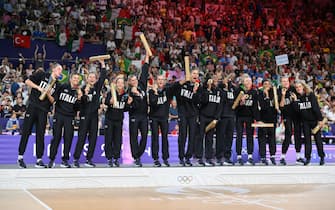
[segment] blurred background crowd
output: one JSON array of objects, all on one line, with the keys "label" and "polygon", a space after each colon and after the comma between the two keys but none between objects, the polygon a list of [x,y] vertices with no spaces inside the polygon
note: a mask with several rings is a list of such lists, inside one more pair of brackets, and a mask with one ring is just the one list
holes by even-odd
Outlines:
[{"label": "blurred background crowd", "polygon": [[[0,72],[1,93],[0,102],[1,125],[3,129],[12,133],[12,129],[5,126],[10,122],[23,118],[29,92],[23,81],[39,68],[48,71],[53,61],[60,62],[68,73],[77,72],[84,74],[90,71],[98,71],[98,65],[88,63],[86,58],[79,55],[86,42],[105,46],[106,52],[112,55],[107,65],[112,79],[118,73],[127,74],[138,74],[145,51],[138,36],[140,32],[144,32],[154,53],[151,64],[149,82],[155,75],[164,73],[170,83],[184,78],[184,56],[189,54],[192,68],[199,68],[201,76],[216,75],[219,80],[231,73],[235,73],[235,81],[238,85],[239,76],[246,72],[252,76],[255,88],[260,88],[264,78],[271,79],[275,85],[281,76],[289,76],[292,82],[297,78],[306,80],[318,96],[323,113],[335,123],[335,67],[334,63],[335,51],[335,3],[330,0],[220,0],[213,1],[197,0],[44,0],[0,0],[0,39],[12,39],[14,34],[18,34],[47,42],[56,42],[58,46],[69,49],[57,59],[48,59],[48,49],[43,45],[30,46],[35,49],[34,55],[24,56],[20,53],[15,58],[1,57]],[[276,66],[275,55],[288,54],[289,64],[281,66]],[[178,114],[176,101],[172,101],[170,114],[172,123]],[[331,123],[324,131],[325,136],[335,136],[335,126]],[[178,127],[175,122],[170,129],[171,133],[177,134]],[[104,109],[102,104],[100,126],[103,127]],[[107,87],[102,95],[102,102],[106,95]],[[278,134],[282,131],[279,125]],[[73,56],[73,52],[80,52]],[[19,129],[19,122],[15,128]]]}]

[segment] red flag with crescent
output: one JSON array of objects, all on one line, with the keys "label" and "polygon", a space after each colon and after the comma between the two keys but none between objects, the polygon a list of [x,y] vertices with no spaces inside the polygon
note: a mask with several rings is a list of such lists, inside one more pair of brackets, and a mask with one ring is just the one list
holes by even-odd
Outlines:
[{"label": "red flag with crescent", "polygon": [[14,47],[25,48],[30,48],[31,40],[30,41],[30,36],[25,36],[20,34],[16,34],[14,35],[13,36],[13,43]]}]

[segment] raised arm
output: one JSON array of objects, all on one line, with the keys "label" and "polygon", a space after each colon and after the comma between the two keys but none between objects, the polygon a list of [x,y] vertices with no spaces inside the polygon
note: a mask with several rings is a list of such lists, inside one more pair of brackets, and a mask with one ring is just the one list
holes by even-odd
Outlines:
[{"label": "raised arm", "polygon": [[104,82],[107,77],[107,72],[104,60],[99,60],[99,61],[101,65],[101,67],[99,79],[96,84],[96,86],[98,90],[99,93],[102,88],[104,84]]},{"label": "raised arm", "polygon": [[25,82],[25,84],[31,88],[33,88],[41,92],[43,92],[43,88],[41,87],[37,84],[35,83],[37,83],[36,78],[40,76],[37,74],[41,74],[40,72],[36,72],[36,73],[30,76]]},{"label": "raised arm", "polygon": [[37,56],[39,48],[38,44],[36,44],[36,47],[34,53],[34,58],[36,61],[37,57]]},{"label": "raised arm", "polygon": [[46,50],[45,45],[44,43],[42,47],[43,51],[43,59],[47,58],[46,57]]},{"label": "raised arm", "polygon": [[25,64],[25,57],[21,54],[23,53],[19,53],[18,55],[22,60],[23,64]]},{"label": "raised arm", "polygon": [[143,64],[142,69],[139,79],[139,81],[143,86],[146,91],[147,87],[147,82],[149,75],[149,56],[147,52],[144,62],[145,60],[144,66]]}]

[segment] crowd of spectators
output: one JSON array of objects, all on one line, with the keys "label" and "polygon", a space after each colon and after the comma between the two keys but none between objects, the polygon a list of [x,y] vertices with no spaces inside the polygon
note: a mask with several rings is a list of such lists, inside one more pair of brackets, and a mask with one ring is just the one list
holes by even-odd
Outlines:
[{"label": "crowd of spectators", "polygon": [[[259,87],[265,77],[275,82],[283,75],[289,76],[292,81],[297,78],[305,79],[318,95],[325,114],[335,121],[335,67],[334,63],[335,51],[335,2],[326,0],[220,0],[212,1],[196,0],[182,1],[166,0],[87,0],[83,1],[71,0],[64,1],[56,0],[0,0],[0,38],[17,33],[31,35],[36,38],[45,38],[55,42],[58,34],[63,33],[68,37],[81,37],[87,42],[99,43],[106,46],[106,51],[113,56],[107,65],[113,70],[112,77],[118,72],[129,74],[138,72],[138,65],[125,66],[126,60],[140,60],[145,53],[138,36],[138,32],[144,32],[154,52],[150,71],[152,77],[165,71],[170,83],[183,78],[184,55],[189,55],[192,67],[200,68],[202,78],[214,74],[220,79],[234,71],[237,83],[241,74],[247,73],[252,76],[255,87]],[[23,82],[37,67],[29,63],[23,63],[20,55],[19,66],[14,66],[6,58],[2,59],[0,70],[1,88],[1,117],[10,117],[15,105],[21,100],[25,104],[28,95],[28,91]],[[83,62],[65,63],[64,68],[70,71],[79,71],[83,73],[97,70],[97,65]],[[274,55],[288,54],[290,64],[277,67]],[[62,59],[72,61],[71,53],[65,53]],[[174,108],[171,115],[175,114]]]}]

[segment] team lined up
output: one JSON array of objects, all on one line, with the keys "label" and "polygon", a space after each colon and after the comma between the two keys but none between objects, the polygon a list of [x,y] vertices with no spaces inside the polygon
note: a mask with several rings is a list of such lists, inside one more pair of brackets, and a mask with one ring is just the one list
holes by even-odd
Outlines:
[{"label": "team lined up", "polygon": [[[131,152],[135,165],[141,167],[141,157],[145,150],[149,123],[152,131],[152,155],[154,162],[154,166],[162,166],[159,157],[159,132],[162,139],[162,158],[164,166],[169,166],[168,118],[170,102],[173,96],[177,98],[178,110],[178,123],[179,127],[178,148],[179,164],[183,166],[192,166],[192,158],[196,159],[195,163],[200,166],[229,165],[235,164],[231,161],[233,133],[236,126],[236,142],[237,164],[244,165],[242,157],[242,139],[244,128],[246,132],[248,158],[246,164],[255,165],[252,155],[254,151],[253,131],[253,122],[272,124],[272,127],[258,127],[258,134],[259,152],[262,164],[269,165],[266,155],[266,143],[269,142],[270,158],[271,164],[276,165],[275,156],[276,152],[275,131],[279,111],[284,120],[285,128],[285,139],[282,146],[282,155],[279,164],[286,165],[285,156],[291,141],[292,131],[294,127],[295,148],[297,155],[297,162],[306,165],[310,164],[312,145],[310,135],[314,135],[320,159],[320,165],[324,164],[324,154],[320,130],[315,134],[310,133],[314,127],[323,125],[321,112],[316,98],[314,94],[303,81],[295,81],[294,87],[290,85],[288,78],[281,77],[281,86],[278,90],[272,87],[271,82],[265,79],[261,90],[253,89],[250,76],[242,75],[238,86],[234,85],[229,76],[220,81],[214,76],[206,79],[203,83],[199,81],[199,70],[193,69],[189,80],[180,81],[167,86],[165,75],[157,75],[154,85],[148,89],[149,56],[147,55],[143,64],[141,73],[137,78],[134,74],[128,77],[128,88],[126,89],[124,76],[118,76],[113,83],[116,91],[109,91],[105,103],[107,107],[105,122],[105,149],[108,166],[120,166],[120,155],[121,151],[123,118],[124,112],[129,112],[129,125]],[[55,64],[51,73],[37,71],[26,80],[26,84],[32,88],[25,117],[19,149],[18,163],[21,168],[26,168],[23,157],[33,125],[36,124],[36,150],[37,158],[36,167],[46,167],[42,160],[44,149],[44,136],[47,114],[50,108],[54,103],[53,136],[51,143],[48,168],[55,167],[55,159],[62,135],[64,139],[64,148],[61,167],[69,168],[69,154],[73,136],[73,124],[75,116],[79,111],[80,120],[78,139],[73,157],[73,167],[80,167],[79,159],[87,136],[89,144],[85,165],[91,167],[96,165],[92,162],[97,138],[98,122],[98,111],[100,103],[100,93],[107,75],[104,61],[100,59],[101,69],[99,77],[94,73],[89,73],[86,79],[86,84],[81,88],[79,84],[80,74],[72,74],[68,84],[60,84],[56,82],[47,92],[47,97],[42,100],[38,97],[44,92],[52,80],[58,79],[62,71],[62,66]],[[300,155],[302,131],[305,139],[305,159]],[[278,96],[279,110],[275,109],[275,92]],[[213,122],[217,124],[210,130],[205,128]],[[213,148],[213,137],[216,133],[215,155]],[[141,140],[137,140],[140,131]],[[232,107],[235,101],[237,107]]]}]

